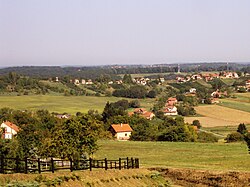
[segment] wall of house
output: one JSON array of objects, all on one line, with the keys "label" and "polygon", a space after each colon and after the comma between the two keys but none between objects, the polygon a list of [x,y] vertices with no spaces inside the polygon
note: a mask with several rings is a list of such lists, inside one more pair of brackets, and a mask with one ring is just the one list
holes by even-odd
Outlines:
[{"label": "wall of house", "polygon": [[128,140],[130,138],[131,134],[131,132],[120,132],[116,134],[116,138],[119,140]]},{"label": "wall of house", "polygon": [[12,136],[18,133],[13,129],[8,126],[4,123],[3,123],[0,125],[2,126],[0,127],[5,129],[4,138],[7,139],[12,139]]}]

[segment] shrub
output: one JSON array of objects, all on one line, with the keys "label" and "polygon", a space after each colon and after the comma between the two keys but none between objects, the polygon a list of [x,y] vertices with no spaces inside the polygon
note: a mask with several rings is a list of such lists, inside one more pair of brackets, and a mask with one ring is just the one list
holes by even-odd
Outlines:
[{"label": "shrub", "polygon": [[244,136],[238,132],[234,132],[232,133],[227,135],[227,137],[225,139],[227,143],[233,142],[242,141],[244,140]]},{"label": "shrub", "polygon": [[197,138],[198,142],[218,142],[218,138],[214,135],[210,133],[203,132],[199,132],[198,135],[198,140]]}]

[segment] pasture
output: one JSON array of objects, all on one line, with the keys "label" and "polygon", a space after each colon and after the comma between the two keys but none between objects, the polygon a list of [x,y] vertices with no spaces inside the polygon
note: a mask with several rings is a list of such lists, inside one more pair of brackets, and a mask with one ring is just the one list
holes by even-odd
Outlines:
[{"label": "pasture", "polygon": [[193,123],[191,122],[196,119],[200,121],[202,126],[205,127],[225,126],[235,126],[239,124],[240,123],[246,123],[246,124],[250,123],[250,113],[248,112],[243,111],[225,107],[217,105],[202,105],[195,108],[198,114],[202,115],[204,117],[185,117],[185,121],[189,123]]},{"label": "pasture", "polygon": [[99,141],[100,149],[94,154],[94,158],[102,158],[106,157],[110,159],[114,159],[118,157],[131,157],[131,156],[140,158],[140,166],[144,168],[157,167],[179,168],[202,169],[209,170],[226,171],[230,170],[239,171],[246,171],[250,172],[250,156],[248,152],[246,144],[242,143],[227,144],[223,143],[202,143],[180,142],[146,142],[124,141]]},{"label": "pasture", "polygon": [[[31,95],[27,96],[0,96],[0,108],[7,107],[19,110],[35,110],[46,109],[51,112],[66,113],[74,114],[77,112],[81,112],[86,113],[89,109],[97,110],[100,112],[102,112],[107,101],[111,102],[115,102],[124,98],[110,97],[106,97],[84,96],[63,96],[43,95]],[[153,106],[154,99],[140,99],[141,106],[149,110]],[[130,98],[126,100],[131,100]]]}]

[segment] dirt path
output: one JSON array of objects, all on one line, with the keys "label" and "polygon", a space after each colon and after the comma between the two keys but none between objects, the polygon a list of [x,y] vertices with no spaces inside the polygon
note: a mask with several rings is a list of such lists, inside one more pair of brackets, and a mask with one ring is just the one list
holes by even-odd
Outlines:
[{"label": "dirt path", "polygon": [[185,169],[181,169],[155,168],[151,170],[156,170],[160,172],[163,176],[171,180],[175,184],[187,187],[204,187],[208,186],[225,187],[250,187],[250,173],[245,172],[225,172],[209,171],[201,170]]}]

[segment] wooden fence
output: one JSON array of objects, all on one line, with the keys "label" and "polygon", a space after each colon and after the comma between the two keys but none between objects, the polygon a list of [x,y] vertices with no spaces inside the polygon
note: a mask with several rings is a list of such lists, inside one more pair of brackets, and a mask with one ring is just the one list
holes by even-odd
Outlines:
[{"label": "wooden fence", "polygon": [[54,173],[55,171],[62,170],[68,170],[72,171],[77,170],[90,170],[90,171],[95,168],[102,168],[106,170],[111,169],[128,169],[139,168],[139,159],[137,158],[120,158],[117,160],[108,160],[107,158],[99,160],[91,159],[70,160],[58,159],[51,158],[46,160],[38,158],[39,159],[33,159],[27,158],[21,159],[17,157],[15,158],[9,158],[1,157],[0,160],[0,173],[35,173],[50,172]]}]

